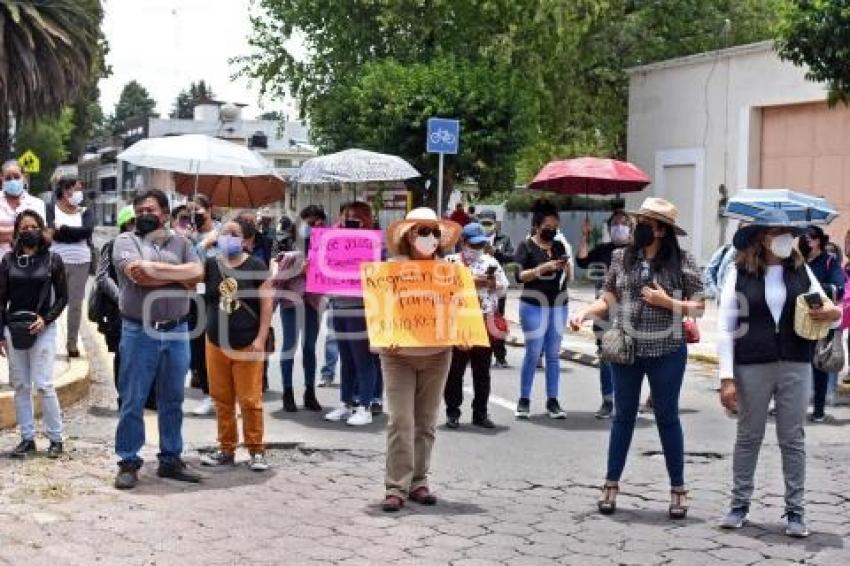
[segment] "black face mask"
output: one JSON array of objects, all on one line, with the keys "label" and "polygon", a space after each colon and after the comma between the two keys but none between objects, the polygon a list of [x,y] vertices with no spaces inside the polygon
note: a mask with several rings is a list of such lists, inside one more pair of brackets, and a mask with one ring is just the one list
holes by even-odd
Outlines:
[{"label": "black face mask", "polygon": [[555,229],[550,228],[546,228],[540,230],[539,234],[542,241],[547,242],[551,242],[554,240],[557,233]]},{"label": "black face mask", "polygon": [[37,230],[29,230],[19,233],[19,239],[21,243],[24,247],[35,247],[42,243],[43,239],[41,231]]},{"label": "black face mask", "polygon": [[205,225],[206,221],[206,215],[205,215],[201,213],[197,213],[193,215],[193,221],[196,228],[199,228]]},{"label": "black face mask", "polygon": [[634,244],[637,249],[642,249],[650,245],[655,240],[655,235],[652,226],[646,223],[639,223],[635,229],[633,238]]},{"label": "black face mask", "polygon": [[135,222],[136,222],[136,233],[143,237],[155,231],[160,228],[160,220],[158,216],[153,214],[146,214],[137,215]]},{"label": "black face mask", "polygon": [[809,256],[811,254],[812,250],[811,246],[807,238],[804,236],[799,239],[798,246],[800,252],[806,260]]},{"label": "black face mask", "polygon": [[345,223],[344,227],[348,229],[358,229],[362,227],[361,221],[358,219],[346,219],[344,225]]}]

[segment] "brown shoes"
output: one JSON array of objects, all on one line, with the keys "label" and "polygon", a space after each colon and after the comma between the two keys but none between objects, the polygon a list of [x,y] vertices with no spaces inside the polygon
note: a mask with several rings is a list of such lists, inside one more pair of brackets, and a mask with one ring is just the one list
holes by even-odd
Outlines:
[{"label": "brown shoes", "polygon": [[409,496],[410,500],[422,505],[431,506],[437,504],[437,499],[429,490],[427,486],[421,486],[410,493]]},{"label": "brown shoes", "polygon": [[404,502],[402,498],[394,495],[387,495],[382,505],[382,510],[385,512],[396,512],[402,509],[404,505]]}]

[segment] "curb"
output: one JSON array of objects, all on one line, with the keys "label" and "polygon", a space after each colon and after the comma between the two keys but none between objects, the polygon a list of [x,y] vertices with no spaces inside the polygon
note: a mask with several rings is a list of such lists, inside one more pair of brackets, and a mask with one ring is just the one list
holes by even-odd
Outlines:
[{"label": "curb", "polygon": [[[59,376],[54,376],[54,386],[59,399],[60,407],[64,409],[74,404],[88,395],[91,384],[91,368],[88,357],[70,360],[68,369]],[[16,417],[14,401],[14,390],[0,392],[0,430],[16,427]],[[37,418],[41,416],[41,404],[37,398],[33,406]]]},{"label": "curb", "polygon": [[[561,348],[560,359],[591,367],[599,367],[600,361],[598,355],[589,354],[568,348]],[[688,360],[714,365],[719,365],[719,359],[717,355],[713,354],[698,352],[688,352]],[[524,347],[524,341],[519,337],[512,334],[505,339],[506,344],[515,347]],[[592,331],[587,330],[583,330],[578,333],[593,338]],[[520,325],[512,320],[508,320],[511,325],[518,326]]]}]

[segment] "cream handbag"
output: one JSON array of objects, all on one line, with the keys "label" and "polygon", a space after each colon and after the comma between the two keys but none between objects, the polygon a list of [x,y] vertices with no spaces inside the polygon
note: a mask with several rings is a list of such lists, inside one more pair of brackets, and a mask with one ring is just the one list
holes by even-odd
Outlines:
[{"label": "cream handbag", "polygon": [[[805,339],[815,341],[825,338],[829,333],[831,325],[830,321],[815,321],[808,316],[810,309],[804,298],[804,294],[800,294],[797,298],[795,308],[794,325],[794,329],[798,336]],[[833,306],[832,301],[823,295],[824,308]]]}]

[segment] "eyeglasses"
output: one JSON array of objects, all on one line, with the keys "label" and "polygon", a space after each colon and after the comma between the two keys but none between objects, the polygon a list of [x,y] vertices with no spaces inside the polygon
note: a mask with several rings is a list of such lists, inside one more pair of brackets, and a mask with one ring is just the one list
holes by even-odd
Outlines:
[{"label": "eyeglasses", "polygon": [[421,237],[427,237],[433,234],[434,238],[440,239],[442,235],[440,229],[436,227],[426,226],[419,226],[416,230],[417,235]]}]

